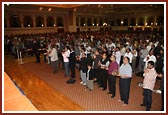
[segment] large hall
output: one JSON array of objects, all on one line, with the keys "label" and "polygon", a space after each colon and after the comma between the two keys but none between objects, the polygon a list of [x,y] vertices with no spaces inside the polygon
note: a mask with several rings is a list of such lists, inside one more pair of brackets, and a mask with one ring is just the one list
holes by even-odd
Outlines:
[{"label": "large hall", "polygon": [[3,28],[2,41],[2,98],[2,110],[4,113],[13,112],[54,112],[52,113],[66,112],[87,113],[92,112],[107,113],[134,112],[145,113],[146,111],[163,113],[166,109],[166,102],[165,87],[166,81],[164,77],[166,77],[165,68],[166,57],[165,20],[166,20],[165,13],[165,2],[154,2],[150,3],[132,2],[87,2],[66,3],[62,4],[58,2],[48,3],[39,2],[25,3],[4,3],[2,5]]}]

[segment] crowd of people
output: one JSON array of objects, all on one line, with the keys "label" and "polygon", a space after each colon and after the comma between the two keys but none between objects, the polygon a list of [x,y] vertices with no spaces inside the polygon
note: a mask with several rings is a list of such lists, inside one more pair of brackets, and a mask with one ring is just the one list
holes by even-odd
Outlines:
[{"label": "crowd of people", "polygon": [[[52,65],[53,73],[56,74],[59,68],[64,68],[65,72],[65,77],[69,77],[74,80],[76,79],[76,70],[79,70],[80,72],[81,85],[86,86],[90,92],[91,91],[94,90],[94,82],[97,82],[98,86],[104,91],[108,89],[108,94],[111,94],[111,98],[114,98],[116,95],[116,78],[119,78],[119,88],[120,98],[118,101],[122,101],[124,106],[128,105],[129,101],[129,96],[131,81],[133,74],[135,74],[138,76],[144,77],[143,84],[143,102],[140,106],[145,106],[147,111],[151,110],[152,100],[152,92],[155,86],[156,78],[161,79],[163,80],[164,62],[164,36],[163,32],[154,31],[148,32],[138,32],[116,31],[97,31],[95,32],[90,31],[86,32],[76,32],[72,33],[68,32],[64,33],[50,33],[46,34],[26,35],[9,36],[5,36],[5,49],[12,54],[16,59],[17,55],[17,50],[22,51],[24,55],[36,56],[36,62],[39,63],[40,61],[40,54],[44,55],[44,61]],[[41,49],[45,49],[44,51]]]}]

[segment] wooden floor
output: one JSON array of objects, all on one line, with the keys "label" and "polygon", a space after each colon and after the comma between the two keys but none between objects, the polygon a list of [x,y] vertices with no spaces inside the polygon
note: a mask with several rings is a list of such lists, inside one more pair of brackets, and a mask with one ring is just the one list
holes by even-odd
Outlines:
[{"label": "wooden floor", "polygon": [[[116,100],[120,99],[119,90],[119,79],[116,80],[116,97],[112,99],[108,93],[107,95],[108,90],[104,91],[99,87],[98,87],[97,83],[94,83],[94,91],[88,91],[84,86],[80,84],[80,73],[76,69],[76,81],[74,85],[65,83],[69,78],[64,76],[64,69],[60,65],[57,73],[53,74],[51,66],[43,61],[43,56],[41,56],[41,63],[35,63],[35,57],[27,57],[25,56],[23,60],[25,64],[18,64],[18,60],[8,55],[5,55],[5,71],[10,77],[23,91],[26,97],[29,101],[38,111],[57,112],[65,112],[74,111],[78,112],[89,111],[107,111],[111,112],[118,111],[138,111],[140,112],[145,111],[145,107],[139,106],[142,102],[143,98],[143,89],[136,84],[144,79],[135,75],[134,75],[131,82],[130,97],[128,106],[122,106],[122,104]],[[152,96],[153,99],[151,111],[159,111],[161,107],[161,94],[153,93]],[[21,99],[15,98],[15,103],[11,102],[10,104],[5,103],[5,107],[6,107],[5,111],[15,110],[17,112],[19,107],[20,109],[19,111],[26,111],[26,108],[20,108],[16,100],[21,103]],[[160,81],[157,81],[154,89],[159,89],[160,85]],[[9,99],[13,94],[13,92],[10,92],[6,95]],[[27,108],[27,111],[33,111],[29,109],[31,108]],[[6,85],[10,87],[4,80]]]},{"label": "wooden floor", "polygon": [[8,73],[4,72],[4,111],[37,111],[37,109],[35,107],[29,100],[20,90],[14,83],[7,74]]},{"label": "wooden floor", "polygon": [[[20,87],[23,91],[25,95],[31,102],[35,107],[37,110],[42,111],[79,111],[83,110],[83,108],[79,106],[79,105],[72,101],[68,98],[64,96],[64,95],[57,91],[53,88],[40,79],[35,75],[28,71],[27,71],[24,69],[22,64],[18,64],[17,60],[12,58],[11,56],[5,56],[4,63],[4,67],[5,71],[16,84],[17,82],[18,87]],[[6,102],[6,100],[4,104],[5,106],[5,111],[8,111],[17,110],[17,106],[21,106],[20,104],[14,103],[7,104]],[[5,100],[7,97],[8,97],[12,96],[14,92],[11,92],[7,94],[9,95],[4,95]],[[15,98],[19,100],[21,99],[19,98]],[[21,109],[23,108],[19,108]],[[21,111],[23,110],[19,110]],[[10,109],[7,109],[8,108]]]}]

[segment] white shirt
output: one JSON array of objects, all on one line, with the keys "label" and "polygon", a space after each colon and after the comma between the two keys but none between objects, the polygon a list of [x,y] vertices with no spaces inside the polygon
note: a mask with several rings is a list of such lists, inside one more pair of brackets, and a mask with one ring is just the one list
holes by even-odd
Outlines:
[{"label": "white shirt", "polygon": [[121,57],[121,53],[122,52],[119,51],[115,52],[116,60],[117,63],[120,64]]},{"label": "white shirt", "polygon": [[129,53],[125,53],[124,57],[128,57],[130,60],[129,64],[130,63],[132,63],[133,54],[130,52]]},{"label": "white shirt", "polygon": [[[147,67],[147,63],[150,61],[153,61],[155,64],[156,60],[156,57],[153,55],[149,56],[151,55],[147,55],[144,59],[145,65],[145,69]],[[148,56],[149,58],[147,61]]]},{"label": "white shirt", "polygon": [[69,62],[70,51],[68,50],[66,51],[62,54],[63,58],[64,63],[65,62]]},{"label": "white shirt", "polygon": [[148,72],[147,72],[143,74],[144,78],[143,83],[143,87],[144,89],[148,89],[153,90],[155,85],[157,74],[155,69],[153,67],[152,69],[148,69]]},{"label": "white shirt", "polygon": [[51,61],[57,61],[58,60],[58,56],[57,51],[55,48],[52,48],[51,53],[48,55],[51,57]]},{"label": "white shirt", "polygon": [[121,56],[124,56],[126,51],[126,48],[124,47],[119,51],[121,52]]}]

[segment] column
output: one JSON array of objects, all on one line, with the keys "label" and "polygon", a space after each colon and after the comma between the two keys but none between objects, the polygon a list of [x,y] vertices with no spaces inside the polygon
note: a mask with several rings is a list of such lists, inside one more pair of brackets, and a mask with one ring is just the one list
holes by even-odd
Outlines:
[{"label": "column", "polygon": [[144,26],[148,26],[146,25],[147,21],[147,16],[145,16],[144,19]]},{"label": "column", "polygon": [[10,16],[8,15],[6,15],[6,20],[7,28],[11,27],[10,26]]},{"label": "column", "polygon": [[136,24],[135,24],[137,27],[138,23],[138,17],[136,17]]},{"label": "column", "polygon": [[54,16],[54,23],[55,27],[57,25],[56,22],[57,24],[56,17],[57,16]]},{"label": "column", "polygon": [[21,24],[21,28],[25,27],[24,26],[23,15],[18,16],[20,17]]},{"label": "column", "polygon": [[78,24],[80,27],[81,23],[80,20],[81,22],[81,17],[78,17]]},{"label": "column", "polygon": [[157,24],[157,17],[155,15],[154,20],[154,26],[158,25]]},{"label": "column", "polygon": [[36,27],[36,16],[34,14],[32,17],[33,23],[33,27]]},{"label": "column", "polygon": [[87,17],[84,17],[84,23],[86,27],[87,25]]},{"label": "column", "polygon": [[128,26],[130,26],[130,17],[128,17]]},{"label": "column", "polygon": [[47,27],[47,17],[48,16],[44,15],[44,27]]},{"label": "column", "polygon": [[94,19],[95,18],[91,17],[91,22],[93,27],[93,23],[95,26],[94,22]]},{"label": "column", "polygon": [[99,18],[97,18],[97,22],[96,26],[99,26]]},{"label": "column", "polygon": [[72,10],[73,11],[69,11],[68,17],[69,17],[68,30],[71,32],[76,32],[77,31],[76,24],[76,11]]}]

